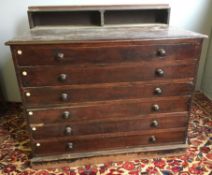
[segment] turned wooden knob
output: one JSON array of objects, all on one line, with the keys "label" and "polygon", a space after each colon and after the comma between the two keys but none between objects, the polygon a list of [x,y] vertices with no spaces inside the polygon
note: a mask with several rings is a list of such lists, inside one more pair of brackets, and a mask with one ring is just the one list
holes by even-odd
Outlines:
[{"label": "turned wooden knob", "polygon": [[157,95],[161,95],[162,93],[162,89],[158,87],[156,89],[155,87],[154,93]]},{"label": "turned wooden knob", "polygon": [[67,143],[67,148],[70,150],[74,149],[73,148],[73,144],[74,143],[71,142]]},{"label": "turned wooden knob", "polygon": [[59,80],[59,81],[63,82],[67,80],[67,74],[60,74],[58,78]]},{"label": "turned wooden knob", "polygon": [[156,137],[154,136],[150,136],[149,141],[149,142],[154,143],[156,142]]},{"label": "turned wooden knob", "polygon": [[161,48],[162,49],[158,49],[157,51],[157,55],[161,57],[166,56],[166,50]]},{"label": "turned wooden knob", "polygon": [[160,106],[158,104],[154,104],[152,107],[153,111],[159,111],[160,110]]},{"label": "turned wooden knob", "polygon": [[67,101],[68,99],[68,94],[66,93],[62,93],[61,96],[62,101]]},{"label": "turned wooden knob", "polygon": [[159,125],[158,121],[157,120],[153,120],[151,123],[151,126],[154,127],[158,127]]},{"label": "turned wooden knob", "polygon": [[70,112],[68,111],[64,111],[63,114],[63,118],[65,119],[69,119],[70,117]]},{"label": "turned wooden knob", "polygon": [[156,68],[155,74],[160,77],[164,76],[165,73],[164,70],[163,70],[159,68],[157,70]]},{"label": "turned wooden knob", "polygon": [[68,125],[65,129],[65,133],[66,135],[70,135],[72,132],[72,128],[69,126]]},{"label": "turned wooden knob", "polygon": [[64,59],[64,53],[60,52],[56,53],[56,58],[55,56],[56,60],[60,61]]}]

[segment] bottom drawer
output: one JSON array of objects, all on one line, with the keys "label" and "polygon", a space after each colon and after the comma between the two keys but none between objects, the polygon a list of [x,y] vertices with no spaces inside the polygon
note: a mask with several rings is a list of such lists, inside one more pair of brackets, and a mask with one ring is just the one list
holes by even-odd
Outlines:
[{"label": "bottom drawer", "polygon": [[112,134],[98,135],[94,135],[90,137],[86,136],[75,139],[70,138],[66,137],[62,138],[47,140],[33,141],[33,150],[34,156],[40,156],[55,155],[63,153],[81,153],[86,152],[99,151],[126,148],[144,146],[148,146],[161,145],[179,143],[185,143],[185,127],[183,128],[172,129],[160,130],[154,130],[146,132],[136,132],[120,133]]}]

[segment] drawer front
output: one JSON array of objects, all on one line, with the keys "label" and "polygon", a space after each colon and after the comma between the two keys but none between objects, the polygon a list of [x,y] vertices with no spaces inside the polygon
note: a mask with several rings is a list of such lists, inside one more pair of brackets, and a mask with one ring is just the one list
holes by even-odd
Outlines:
[{"label": "drawer front", "polygon": [[34,156],[47,155],[51,155],[63,153],[79,153],[95,151],[106,150],[110,150],[118,148],[118,149],[122,148],[126,148],[142,146],[152,146],[169,144],[184,143],[185,137],[185,128],[176,129],[164,132],[160,132],[159,130],[143,134],[142,132],[138,132],[131,134],[132,133],[122,134],[118,134],[114,136],[111,135],[107,136],[102,135],[98,137],[88,138],[83,138],[75,140],[71,139],[72,138],[58,139],[41,141],[38,140],[33,142],[34,148]]},{"label": "drawer front", "polygon": [[36,109],[28,109],[27,111],[30,123],[37,124],[43,124],[63,122],[72,121],[80,121],[97,120],[113,118],[120,118],[129,117],[133,118],[134,116],[150,114],[164,113],[175,112],[187,111],[190,103],[190,97],[169,97],[165,98],[161,97],[160,98],[141,100],[140,99],[136,100],[125,100],[109,102],[102,102],[86,105],[77,105],[69,107],[59,107],[40,109],[34,110]]},{"label": "drawer front", "polygon": [[45,45],[17,46],[13,48],[13,50],[16,56],[18,65],[24,66],[33,65],[47,65],[70,64],[74,64],[97,63],[115,63],[133,61],[149,61],[153,59],[167,58],[171,60],[191,59],[197,57],[199,50],[199,46],[194,45],[190,44],[180,44],[156,45],[134,46],[130,45],[122,46],[115,46],[107,47],[109,46],[87,47],[73,47],[69,45]]},{"label": "drawer front", "polygon": [[129,118],[127,119],[120,119],[115,121],[113,120],[100,121],[88,122],[68,122],[60,124],[52,124],[40,126],[31,124],[32,136],[35,139],[42,139],[58,137],[70,136],[91,135],[95,134],[114,133],[121,132],[138,131],[156,129],[161,129],[174,128],[185,127],[187,126],[188,116],[187,118],[187,113],[183,113],[179,114],[172,114],[166,115],[166,114],[150,116],[147,118],[146,116],[142,117],[134,117],[134,119]]},{"label": "drawer front", "polygon": [[[51,87],[25,88],[23,91],[23,95],[25,103],[29,106],[53,105],[58,104],[62,105],[70,103],[90,102],[111,100],[128,99],[144,98],[151,97],[155,97],[162,96],[160,97],[171,96],[190,95],[193,89],[193,85],[192,82],[183,83],[171,82],[173,83],[168,83],[156,83],[152,84],[138,83],[126,83],[109,85],[85,86],[75,86]],[[30,93],[30,97],[26,95]]]},{"label": "drawer front", "polygon": [[196,60],[187,60],[182,62],[170,62],[162,61],[150,64],[118,64],[108,65],[78,66],[74,66],[76,67],[66,65],[62,66],[51,66],[29,67],[19,68],[19,72],[21,79],[22,85],[26,87],[41,86],[69,85],[76,84],[89,84],[102,83],[125,82],[143,81],[148,80],[161,79],[182,78],[193,77],[196,69]]}]

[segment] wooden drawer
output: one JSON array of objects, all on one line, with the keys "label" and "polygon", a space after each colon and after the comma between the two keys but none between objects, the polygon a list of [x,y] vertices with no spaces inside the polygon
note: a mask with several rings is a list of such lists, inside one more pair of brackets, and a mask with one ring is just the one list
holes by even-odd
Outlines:
[{"label": "wooden drawer", "polygon": [[[162,113],[177,112],[186,111],[188,110],[188,106],[190,102],[190,96],[184,96],[186,97],[180,96],[182,97],[162,97],[147,99],[142,99],[124,100],[109,102],[102,102],[86,104],[81,104],[64,107],[29,109],[27,111],[29,118],[30,123],[37,124],[43,124],[63,122],[70,121],[78,121],[99,120],[113,118],[122,118],[129,117],[133,118],[134,116],[150,114]],[[157,104],[160,110],[156,111],[153,108]]]},{"label": "wooden drawer", "polygon": [[110,150],[118,148],[129,148],[141,146],[152,146],[168,144],[185,143],[185,128],[179,128],[177,129],[154,130],[145,132],[146,131],[138,131],[125,133],[105,134],[89,136],[83,136],[75,138],[68,137],[64,138],[60,138],[40,140],[34,140],[33,144],[34,148],[34,156],[38,156],[51,155],[63,153],[79,153],[104,150]]},{"label": "wooden drawer", "polygon": [[[159,58],[174,60],[189,59],[196,58],[199,52],[199,46],[192,44],[183,43],[181,44],[172,44],[140,45],[136,45],[110,46],[95,46],[79,47],[75,47],[71,45],[37,45],[17,46],[13,48],[14,53],[15,53],[18,65],[24,66],[33,65],[47,65],[70,64],[103,63],[113,63],[126,62],[133,61],[131,62],[140,61],[150,61],[154,59],[161,59]],[[18,54],[21,49],[22,53]]]},{"label": "wooden drawer", "polygon": [[129,82],[150,80],[159,79],[165,79],[193,77],[195,72],[196,64],[196,60],[185,60],[177,62],[163,61],[156,62],[149,64],[134,63],[130,64],[123,64],[101,65],[92,65],[71,66],[67,65],[61,66],[53,66],[23,67],[19,68],[19,72],[21,79],[22,85],[26,87],[41,86],[69,85],[74,84],[88,84],[101,83],[124,82]]},{"label": "wooden drawer", "polygon": [[39,125],[31,124],[32,136],[35,139],[44,139],[57,137],[72,136],[89,135],[98,134],[111,133],[124,132],[144,130],[159,129],[175,128],[182,127],[187,127],[188,115],[187,111],[182,113],[166,114],[161,114],[150,116],[143,116],[133,117],[122,119],[114,120],[114,119],[102,121],[96,121],[84,122],[80,121],[76,122],[67,122],[59,124],[55,124]]},{"label": "wooden drawer", "polygon": [[[56,86],[52,87],[25,88],[23,90],[23,95],[25,103],[29,106],[53,105],[58,104],[62,105],[70,103],[90,102],[97,101],[115,100],[124,99],[131,99],[151,97],[164,96],[177,96],[188,95],[192,93],[193,87],[193,83],[188,81],[190,80],[185,78],[185,80],[157,82],[147,83],[138,82],[136,83],[125,83],[93,85],[81,86],[83,85],[75,86],[66,86],[60,87]],[[26,95],[30,92],[30,96]]]}]

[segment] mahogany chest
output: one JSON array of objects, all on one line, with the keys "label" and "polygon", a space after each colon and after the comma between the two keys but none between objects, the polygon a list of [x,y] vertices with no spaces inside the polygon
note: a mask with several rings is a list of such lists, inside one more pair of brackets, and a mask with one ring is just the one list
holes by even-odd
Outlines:
[{"label": "mahogany chest", "polygon": [[168,26],[169,16],[169,7],[165,5],[155,5],[137,6],[122,6],[53,7],[30,7],[28,11],[30,26],[29,33],[6,42],[10,45],[26,116],[31,138],[32,156],[32,162],[50,160],[78,158],[145,151],[166,150],[185,148],[187,144],[187,131],[190,109],[202,43],[203,35]]}]

